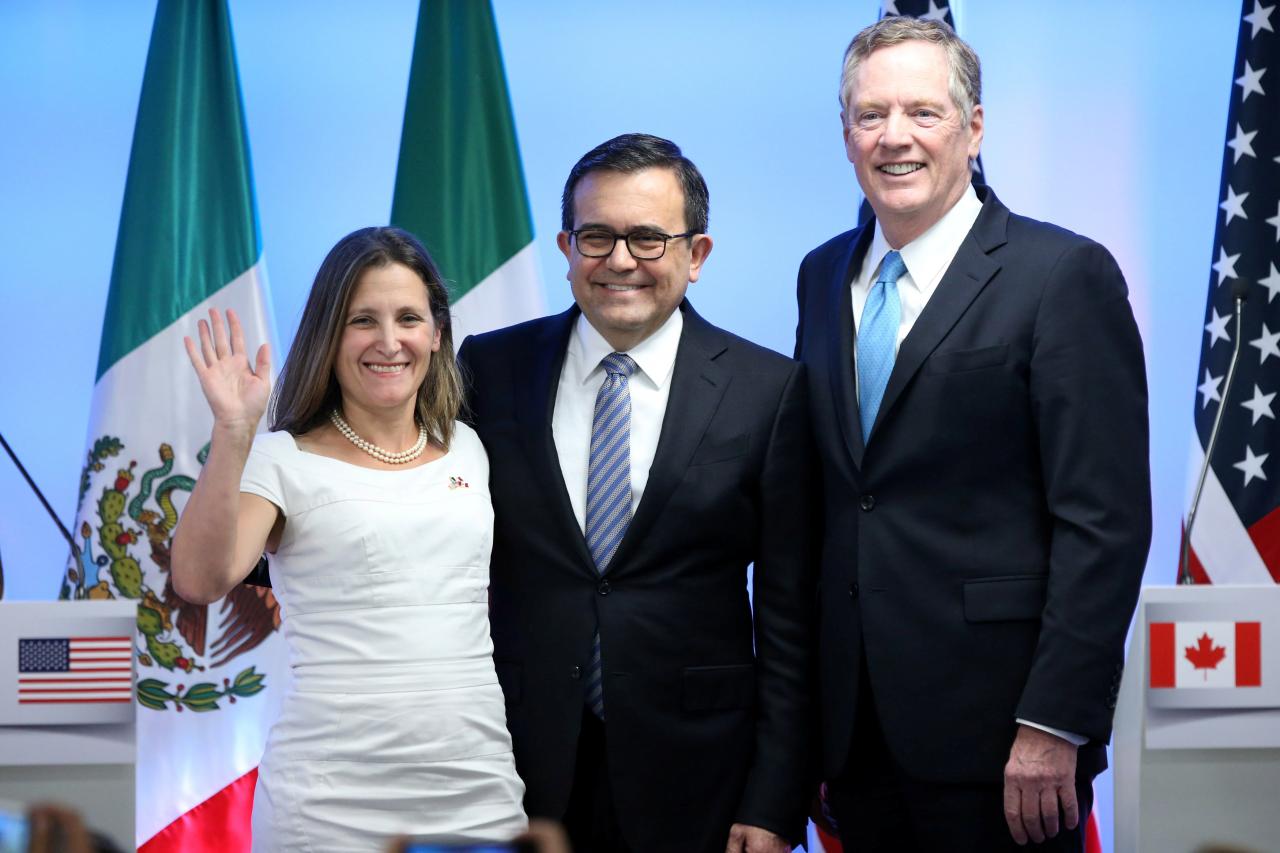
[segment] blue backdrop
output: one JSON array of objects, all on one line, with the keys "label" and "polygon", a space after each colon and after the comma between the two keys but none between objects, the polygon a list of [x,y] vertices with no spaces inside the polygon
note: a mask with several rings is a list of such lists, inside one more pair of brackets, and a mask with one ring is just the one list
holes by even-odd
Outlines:
[{"label": "blue backdrop", "polygon": [[[842,51],[853,33],[878,16],[876,0],[614,4],[494,1],[551,310],[570,304],[563,259],[554,246],[563,176],[581,153],[616,133],[641,130],[673,138],[700,167],[709,182],[715,252],[689,296],[710,321],[789,354],[795,326],[794,274],[805,251],[854,223],[859,195],[842,147],[836,92]],[[1154,2],[969,0],[953,3],[960,31],[983,57],[987,138],[982,152],[988,180],[1012,210],[1060,224],[1099,240],[1113,251],[1128,279],[1146,347],[1150,385],[1156,529],[1146,581],[1169,583],[1174,574],[1200,340],[1240,5],[1236,0]],[[73,517],[104,305],[154,4],[149,0],[4,0],[0,10],[0,427],[66,522]],[[231,0],[267,267],[282,345],[289,345],[312,276],[326,250],[349,230],[388,219],[417,6],[416,0],[346,3],[335,0]],[[0,461],[0,546],[8,598],[53,598],[65,563],[66,547],[7,459]],[[1099,789],[1100,812],[1109,812],[1109,791]]]}]

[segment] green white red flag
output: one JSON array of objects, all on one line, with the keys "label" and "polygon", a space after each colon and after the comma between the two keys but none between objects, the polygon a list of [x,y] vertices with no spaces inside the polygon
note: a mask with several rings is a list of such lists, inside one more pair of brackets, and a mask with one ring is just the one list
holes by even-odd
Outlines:
[{"label": "green white red flag", "polygon": [[420,6],[390,222],[418,236],[434,258],[449,284],[456,344],[466,336],[541,316],[545,311],[524,177],[493,13],[489,0],[423,0]]},{"label": "green white red flag", "polygon": [[203,462],[213,422],[181,343],[211,306],[236,309],[251,343],[273,339],[246,130],[226,0],[160,0],[154,21],[137,116],[100,349],[75,533],[83,553],[72,557],[60,594],[61,599],[128,598],[139,604],[132,652],[136,663],[137,738],[136,841],[143,851],[248,850],[253,786],[268,727],[277,712],[284,666],[278,607],[269,590],[240,587],[214,605],[192,605],[175,596],[170,579],[170,542],[178,516]]}]

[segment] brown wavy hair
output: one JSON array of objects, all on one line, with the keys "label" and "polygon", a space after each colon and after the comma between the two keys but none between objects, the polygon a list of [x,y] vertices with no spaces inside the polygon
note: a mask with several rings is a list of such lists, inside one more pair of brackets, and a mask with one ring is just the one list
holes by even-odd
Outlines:
[{"label": "brown wavy hair", "polygon": [[448,449],[463,397],[463,385],[455,360],[448,295],[439,270],[422,244],[411,234],[396,227],[368,227],[345,236],[328,253],[316,275],[297,331],[272,397],[270,430],[302,435],[328,420],[330,411],[340,407],[342,398],[333,368],[352,294],[365,270],[399,263],[415,272],[427,288],[431,317],[440,335],[440,348],[432,357],[416,400],[416,414],[434,440]]}]

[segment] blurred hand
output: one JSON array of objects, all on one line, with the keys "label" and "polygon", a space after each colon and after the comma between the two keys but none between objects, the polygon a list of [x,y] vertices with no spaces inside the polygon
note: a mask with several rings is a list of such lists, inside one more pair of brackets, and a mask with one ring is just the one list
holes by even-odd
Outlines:
[{"label": "blurred hand", "polygon": [[1079,823],[1079,811],[1075,787],[1077,747],[1068,741],[1034,727],[1020,725],[1004,773],[1004,813],[1011,834],[1016,843],[1024,846],[1029,840],[1039,843],[1058,834],[1061,825],[1073,830]]},{"label": "blurred hand", "polygon": [[89,833],[77,813],[69,807],[50,804],[35,804],[28,810],[30,824],[29,853],[94,853],[94,847]]},{"label": "blurred hand", "polygon": [[198,324],[199,347],[188,337],[184,337],[184,344],[216,423],[226,426],[248,425],[252,433],[266,409],[270,394],[270,363],[269,346],[265,343],[258,348],[254,367],[249,364],[241,325],[235,312],[229,309],[225,326],[219,313],[210,309],[210,321],[200,320]]},{"label": "blurred hand", "polygon": [[726,853],[791,853],[793,848],[791,844],[781,837],[768,830],[758,827],[735,823],[731,828],[729,837],[726,847]]},{"label": "blurred hand", "polygon": [[[513,842],[530,845],[539,853],[572,853],[566,834],[557,822],[540,819],[532,819],[529,824],[528,830],[515,838]],[[400,837],[392,841],[388,849],[389,853],[403,853],[412,842],[408,837]]]},{"label": "blurred hand", "polygon": [[532,819],[527,831],[516,838],[516,841],[532,844],[537,853],[570,853],[570,846],[566,834],[558,823],[542,819]]}]

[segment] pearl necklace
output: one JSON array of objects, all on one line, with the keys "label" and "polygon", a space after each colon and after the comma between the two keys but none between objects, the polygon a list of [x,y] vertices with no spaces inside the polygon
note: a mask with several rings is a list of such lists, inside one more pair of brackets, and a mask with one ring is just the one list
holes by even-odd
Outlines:
[{"label": "pearl necklace", "polygon": [[419,434],[416,443],[408,450],[394,453],[383,449],[360,437],[344,419],[336,408],[330,412],[330,420],[339,432],[357,447],[377,460],[390,464],[404,464],[416,459],[424,452],[428,442],[428,431],[425,424],[419,424]]}]

